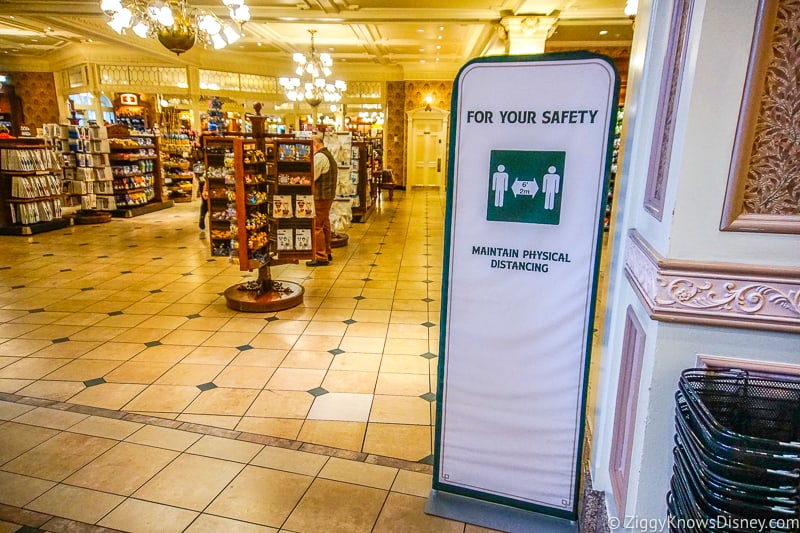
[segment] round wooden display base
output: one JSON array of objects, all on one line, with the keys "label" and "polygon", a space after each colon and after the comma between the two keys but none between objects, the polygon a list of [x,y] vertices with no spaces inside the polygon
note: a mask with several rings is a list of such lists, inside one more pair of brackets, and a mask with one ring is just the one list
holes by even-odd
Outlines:
[{"label": "round wooden display base", "polygon": [[273,284],[279,284],[283,290],[270,290],[261,294],[255,291],[243,290],[238,288],[246,284],[238,284],[228,288],[224,293],[227,306],[232,309],[244,312],[270,312],[288,309],[296,306],[303,302],[304,288],[295,282],[273,280]]},{"label": "round wooden display base", "polygon": [[85,225],[94,224],[107,223],[111,221],[112,217],[111,213],[106,212],[102,212],[88,213],[83,214],[79,212],[75,215],[73,220],[76,225]]},{"label": "round wooden display base", "polygon": [[347,234],[338,233],[334,233],[331,237],[331,248],[336,248],[343,247],[348,245],[349,237]]}]

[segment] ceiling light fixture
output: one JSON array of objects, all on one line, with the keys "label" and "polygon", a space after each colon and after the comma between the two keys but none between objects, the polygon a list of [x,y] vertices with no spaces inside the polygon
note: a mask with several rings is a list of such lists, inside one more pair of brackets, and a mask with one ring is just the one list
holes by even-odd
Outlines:
[{"label": "ceiling light fixture", "polygon": [[285,89],[287,98],[291,101],[304,101],[315,109],[323,102],[338,102],[347,88],[346,83],[341,80],[329,81],[328,79],[332,74],[331,68],[334,63],[329,53],[318,53],[314,44],[314,35],[317,30],[308,30],[311,36],[311,52],[309,57],[301,53],[294,53],[293,60],[297,66],[295,72],[298,77],[280,77],[279,84]]},{"label": "ceiling light fixture", "polygon": [[108,25],[118,33],[123,35],[129,29],[142,38],[155,38],[165,47],[178,55],[191,49],[198,40],[205,46],[211,46],[217,50],[240,40],[243,25],[250,20],[249,6],[245,5],[245,0],[221,0],[228,9],[230,21],[223,21],[214,14],[203,9],[190,8],[185,0],[99,0],[100,9],[110,18]]}]

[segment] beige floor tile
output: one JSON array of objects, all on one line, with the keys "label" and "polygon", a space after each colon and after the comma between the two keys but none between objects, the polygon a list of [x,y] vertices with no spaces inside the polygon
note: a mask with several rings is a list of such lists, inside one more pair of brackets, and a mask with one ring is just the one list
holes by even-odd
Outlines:
[{"label": "beige floor tile", "polygon": [[398,473],[398,469],[396,468],[331,457],[317,477],[335,481],[339,481],[381,489],[388,490],[390,489]]},{"label": "beige floor tile", "polygon": [[422,323],[427,321],[427,316],[417,324],[391,323],[388,328],[387,337],[397,339],[428,339],[432,330],[431,328],[421,325]]},{"label": "beige floor tile", "polygon": [[208,341],[215,333],[211,331],[207,331],[183,329],[179,329],[169,333],[160,339],[162,343],[166,344],[175,345],[196,346],[200,343]]},{"label": "beige floor tile", "polygon": [[168,329],[152,328],[129,328],[112,339],[116,342],[138,342],[145,343],[157,341],[169,334],[172,331]]},{"label": "beige floor tile", "polygon": [[256,335],[251,332],[231,332],[221,331],[213,334],[201,344],[205,346],[233,347],[249,345]]},{"label": "beige floor tile", "polygon": [[[83,326],[67,325],[61,325],[54,324],[50,325],[39,326],[23,334],[15,335],[23,338],[32,339],[50,339],[67,338],[83,329]],[[0,327],[4,329],[4,326],[27,326],[29,325],[18,324],[7,324]],[[0,335],[4,333],[0,329]]]},{"label": "beige floor tile", "polygon": [[92,524],[99,520],[123,501],[123,497],[93,490],[65,485],[58,485],[28,504],[27,508],[36,511]]},{"label": "beige floor tile", "polygon": [[99,385],[86,388],[74,396],[69,398],[69,402],[89,406],[116,410],[120,409],[145,389],[145,384],[132,384],[104,383]]},{"label": "beige floor tile", "polygon": [[133,494],[135,498],[184,508],[199,511],[203,510],[239,473],[244,466],[239,463],[187,454],[183,454],[168,465]]},{"label": "beige floor tile", "polygon": [[266,446],[260,452],[251,462],[252,465],[265,467],[277,470],[310,476],[317,476],[330,457],[327,456],[301,451],[275,447],[271,446]]},{"label": "beige floor tile", "polygon": [[191,414],[183,413],[176,416],[175,419],[184,422],[217,428],[233,430],[240,422],[242,417],[237,415],[221,415],[199,414]]},{"label": "beige floor tile", "polygon": [[208,513],[273,527],[280,527],[306,492],[313,479],[312,477],[248,465],[236,478],[207,508]]},{"label": "beige floor tile", "polygon": [[[321,308],[315,313],[314,318],[315,321],[319,321],[340,322],[352,318],[352,308]],[[356,305],[354,301],[352,305]]]},{"label": "beige floor tile", "polygon": [[387,335],[388,327],[387,323],[365,322],[359,322],[347,326],[346,337],[362,337],[383,338]]},{"label": "beige floor tile", "polygon": [[117,442],[113,440],[64,432],[54,436],[45,442],[26,452],[3,466],[4,470],[24,475],[55,481],[61,481],[109,449]]},{"label": "beige floor tile", "polygon": [[225,518],[206,514],[202,514],[184,531],[187,533],[217,533],[222,531],[242,533],[277,533],[278,529],[258,525],[246,522]]},{"label": "beige floor tile", "polygon": [[413,461],[419,461],[431,455],[431,428],[427,426],[394,424],[369,423],[364,440],[363,452],[368,453]]},{"label": "beige floor tile", "polygon": [[183,411],[201,392],[196,386],[166,385],[152,385],[148,387],[124,406],[125,410],[143,412],[173,412],[178,413]]},{"label": "beige floor tile", "polygon": [[20,404],[12,402],[0,400],[0,421],[6,420],[11,420],[23,414],[36,409],[35,406]]},{"label": "beige floor tile", "polygon": [[183,412],[190,414],[231,415],[244,415],[248,410],[260,391],[252,389],[219,388],[203,391]]},{"label": "beige floor tile", "polygon": [[38,380],[34,382],[18,391],[20,395],[57,401],[66,401],[85,388],[84,382]]},{"label": "beige floor tile", "polygon": [[218,437],[211,435],[204,435],[187,450],[188,453],[243,463],[248,463],[262,451],[264,446],[260,444]]},{"label": "beige floor tile", "polygon": [[[124,313],[132,314],[153,315],[157,314],[170,304],[166,303],[139,301],[142,296],[138,296],[134,299],[130,301],[136,302],[131,305],[122,309]],[[159,324],[163,324],[167,322],[159,322],[163,317],[156,318],[149,318],[141,323],[141,327],[154,327]],[[188,320],[184,317],[168,317],[175,319],[173,328],[179,326],[183,321]]]},{"label": "beige floor tile", "polygon": [[339,393],[328,393],[316,397],[312,406],[307,416],[307,420],[326,420],[360,422],[368,422],[373,396],[369,394]]},{"label": "beige floor tile", "polygon": [[401,424],[407,424],[430,425],[430,402],[418,397],[375,395],[369,417],[370,422]]},{"label": "beige floor tile", "polygon": [[[0,356],[0,368],[2,368],[8,365],[21,359],[20,357],[2,356]],[[0,339],[0,344],[6,340],[4,339]]]},{"label": "beige floor tile", "polygon": [[127,438],[126,442],[167,449],[177,451],[184,451],[202,437],[201,434],[169,428],[150,425],[146,425],[138,431]]},{"label": "beige floor tile", "polygon": [[381,337],[357,337],[345,336],[338,347],[346,352],[369,353],[381,354],[383,351],[385,339]]},{"label": "beige floor tile", "polygon": [[330,353],[326,351],[307,351],[298,349],[294,349],[287,354],[281,364],[281,368],[295,368],[318,369],[328,369],[334,356]]},{"label": "beige floor tile", "polygon": [[[354,311],[352,318],[359,323],[373,323],[388,324],[391,317],[391,306],[387,309],[377,309],[365,308],[370,304],[365,304],[366,300],[359,302],[359,308]],[[364,307],[361,307],[363,303]]]},{"label": "beige floor tile", "polygon": [[47,408],[39,407],[25,413],[15,418],[14,422],[26,424],[33,426],[62,430],[70,428],[89,417],[89,415],[85,414]]},{"label": "beige floor tile", "polygon": [[297,439],[303,424],[303,419],[269,418],[247,416],[242,418],[238,425],[234,428],[238,431],[254,433],[293,440]]},{"label": "beige floor tile", "polygon": [[223,329],[226,331],[235,332],[240,332],[259,333],[267,324],[266,320],[259,318],[251,318],[237,317],[229,320],[225,324]]},{"label": "beige floor tile", "polygon": [[396,492],[426,498],[429,496],[432,488],[432,476],[429,474],[404,470],[400,469],[391,488],[392,492]]},{"label": "beige floor tile", "polygon": [[331,421],[323,420],[306,420],[303,425],[299,435],[297,439],[303,442],[307,442],[335,448],[357,451],[361,451],[363,445],[367,424],[362,422]]},{"label": "beige floor tile", "polygon": [[0,464],[5,463],[21,455],[58,434],[57,430],[26,425],[12,422],[0,424],[0,440],[3,444],[0,448]]},{"label": "beige floor tile", "polygon": [[376,372],[380,369],[382,357],[380,354],[348,353],[336,355],[330,366],[330,370],[345,371],[353,371]]},{"label": "beige floor tile", "polygon": [[107,382],[128,383],[139,383],[150,384],[156,381],[172,367],[172,363],[165,362],[129,361],[118,366],[114,369],[103,376]]},{"label": "beige floor tile", "polygon": [[285,350],[287,351],[293,348],[298,339],[299,335],[295,334],[277,334],[263,333],[263,332],[256,335],[249,341],[249,345],[255,348],[261,348],[271,350]]},{"label": "beige floor tile", "polygon": [[287,354],[289,349],[255,349],[245,350],[238,352],[238,355],[229,363],[234,366],[259,366],[275,368],[279,366]]},{"label": "beige floor tile", "polygon": [[316,335],[312,336],[301,336],[294,345],[293,348],[297,350],[310,351],[326,351],[339,347],[342,337],[338,336],[322,335]]},{"label": "beige floor tile", "polygon": [[239,350],[233,347],[211,347],[199,346],[193,350],[180,361],[184,363],[218,365],[226,365],[232,362],[240,354]]},{"label": "beige floor tile", "polygon": [[68,358],[72,359],[80,357],[84,355],[101,344],[99,341],[75,341],[71,340],[66,342],[61,342],[45,347],[33,354],[33,356],[38,357]]},{"label": "beige floor tile", "polygon": [[329,370],[326,375],[321,386],[329,392],[341,392],[352,393],[371,394],[375,392],[375,387],[378,376],[378,372],[345,371],[335,370]]},{"label": "beige floor tile", "polygon": [[278,368],[270,379],[267,384],[267,388],[275,390],[288,391],[307,391],[319,387],[325,375],[325,370],[319,369],[308,369]]},{"label": "beige floor tile", "polygon": [[390,493],[373,530],[376,533],[428,533],[434,531],[438,533],[462,533],[464,529],[464,523],[426,514],[424,509],[427,502],[426,498],[404,494]]},{"label": "beige floor tile", "polygon": [[244,416],[253,417],[285,418],[292,419],[305,419],[306,416],[312,404],[314,397],[305,391],[279,390],[265,390],[260,392],[247,412]]},{"label": "beige floor tile", "polygon": [[189,364],[181,362],[173,366],[159,378],[154,382],[163,385],[186,385],[195,386],[213,381],[214,379],[225,367],[221,365],[199,364]]},{"label": "beige floor tile", "polygon": [[218,387],[238,388],[263,389],[273,374],[275,370],[274,368],[254,366],[228,366],[214,378],[214,382]]},{"label": "beige floor tile", "polygon": [[104,360],[121,360],[126,361],[146,349],[146,346],[140,343],[127,343],[105,342],[82,356],[82,358]]},{"label": "beige floor tile", "polygon": [[309,323],[309,322],[302,320],[276,320],[278,321],[265,322],[265,327],[262,331],[266,334],[300,334],[304,333]]},{"label": "beige floor tile", "polygon": [[384,354],[395,355],[417,355],[425,353],[429,351],[429,344],[427,340],[423,339],[387,338],[384,348]]},{"label": "beige floor tile", "polygon": [[98,525],[116,530],[134,533],[149,533],[155,531],[166,533],[178,533],[185,530],[200,513],[196,512],[146,501],[131,498],[126,500],[100,521]]},{"label": "beige floor tile", "polygon": [[[16,356],[21,357],[29,355],[36,352],[41,349],[51,345],[53,341],[38,339],[28,339],[12,338],[0,345],[0,355],[7,356]],[[0,332],[0,337],[6,336]],[[13,335],[9,335],[9,337],[13,337]]]},{"label": "beige floor tile", "polygon": [[417,374],[428,375],[430,371],[430,364],[428,359],[419,356],[411,355],[384,355],[381,361],[380,368],[380,373],[413,374]]},{"label": "beige floor tile", "polygon": [[359,531],[370,531],[377,518],[387,494],[386,491],[367,487],[321,479],[316,479],[284,524],[284,528],[293,531],[325,531],[329,533],[351,533]]},{"label": "beige floor tile", "polygon": [[377,383],[375,389],[375,394],[382,395],[409,396],[419,396],[425,394],[430,391],[430,377],[426,374],[393,373],[387,372],[379,372],[377,379]]},{"label": "beige floor tile", "polygon": [[80,421],[76,424],[69,428],[71,432],[108,438],[122,440],[126,438],[143,427],[143,424],[122,420],[97,416],[90,416]]},{"label": "beige floor tile", "polygon": [[62,366],[45,376],[50,380],[85,381],[102,377],[122,363],[118,361],[93,360],[87,359],[80,359]]},{"label": "beige floor tile", "polygon": [[0,503],[16,507],[23,507],[30,502],[38,497],[57,484],[55,482],[43,480],[32,477],[0,471]]},{"label": "beige floor tile", "polygon": [[34,358],[22,359],[5,367],[0,370],[0,378],[17,379],[38,379],[43,377],[61,367],[70,363],[70,359]]},{"label": "beige floor tile", "polygon": [[126,333],[130,329],[123,327],[107,327],[94,325],[86,328],[70,336],[70,340],[81,341],[98,341],[102,342],[109,341]]},{"label": "beige floor tile", "polygon": [[120,442],[103,454],[67,478],[64,483],[126,496],[131,494],[178,456],[178,452],[166,449],[124,442]]},{"label": "beige floor tile", "polygon": [[147,348],[130,360],[140,362],[144,361],[155,362],[175,363],[181,360],[194,350],[192,346],[170,345],[155,345]]}]

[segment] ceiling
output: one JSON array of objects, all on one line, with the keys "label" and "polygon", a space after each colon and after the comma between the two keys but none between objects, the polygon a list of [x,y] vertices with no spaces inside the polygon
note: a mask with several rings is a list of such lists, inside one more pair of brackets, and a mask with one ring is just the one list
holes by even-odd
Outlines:
[{"label": "ceiling", "polygon": [[[75,62],[134,55],[142,60],[224,69],[232,65],[257,73],[272,65],[288,68],[292,52],[308,52],[310,45],[309,29],[316,29],[316,49],[332,53],[335,74],[350,79],[376,79],[376,73],[383,72],[384,79],[439,79],[452,77],[468,59],[478,56],[505,53],[504,26],[515,17],[526,17],[530,20],[556,21],[550,41],[563,49],[626,46],[632,38],[632,23],[623,13],[624,0],[247,0],[252,19],[244,27],[244,38],[224,50],[207,50],[198,45],[188,52],[178,56],[161,47],[157,41],[140,39],[132,33],[121,37],[109,28],[96,0],[0,0],[0,70],[59,69]],[[204,8],[224,17],[226,11],[220,0],[188,0],[191,7]]]}]

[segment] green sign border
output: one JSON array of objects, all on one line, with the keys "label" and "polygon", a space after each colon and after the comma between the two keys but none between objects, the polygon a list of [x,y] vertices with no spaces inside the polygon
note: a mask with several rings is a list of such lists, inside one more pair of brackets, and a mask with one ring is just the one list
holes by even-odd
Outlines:
[{"label": "green sign border", "polygon": [[[437,379],[436,410],[433,474],[433,489],[552,516],[576,521],[578,517],[577,509],[581,482],[576,482],[572,509],[568,511],[466,488],[440,481],[443,395],[444,383],[445,348],[447,339],[446,322],[449,288],[449,266],[451,258],[450,244],[452,237],[453,200],[456,135],[458,128],[458,115],[453,114],[450,126],[449,168],[447,182],[445,225],[443,270],[438,371]],[[602,198],[607,199],[611,172],[613,149],[613,134],[617,120],[620,80],[615,64],[609,56],[585,51],[572,51],[530,55],[496,56],[476,58],[466,63],[459,71],[454,80],[451,102],[451,110],[457,110],[459,99],[459,81],[465,70],[475,64],[515,63],[526,62],[533,63],[555,61],[574,61],[594,59],[606,62],[615,74],[611,111],[609,121]],[[595,251],[595,260],[591,292],[588,327],[586,333],[586,351],[584,362],[580,416],[583,421],[579,429],[578,456],[575,466],[575,479],[580,481],[585,431],[586,403],[597,291],[604,218],[604,209],[599,213]]]}]

